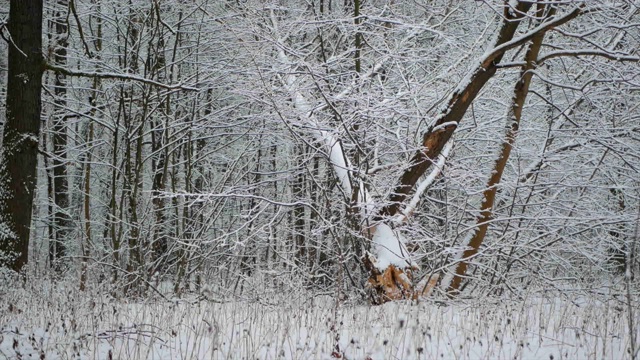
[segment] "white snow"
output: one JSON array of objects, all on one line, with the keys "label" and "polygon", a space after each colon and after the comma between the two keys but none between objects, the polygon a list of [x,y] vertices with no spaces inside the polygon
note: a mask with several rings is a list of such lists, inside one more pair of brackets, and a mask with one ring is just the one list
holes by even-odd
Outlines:
[{"label": "white snow", "polygon": [[[306,123],[306,127],[314,138],[323,145],[327,152],[328,157],[341,188],[347,198],[351,199],[353,192],[352,178],[351,174],[355,171],[346,155],[339,138],[328,131],[324,127],[313,114],[313,107],[307,100],[299,89],[299,78],[292,72],[285,74],[284,80],[285,86],[293,100],[293,104],[300,114],[300,120]],[[363,181],[358,179],[358,193],[356,206],[360,208],[361,214],[365,218],[371,214],[375,207]],[[283,64],[292,64],[281,46],[278,52],[278,60]],[[343,91],[342,96],[347,96]],[[318,108],[323,108],[324,105]]]},{"label": "white snow", "polygon": [[330,134],[324,131],[319,131],[318,136],[329,151],[328,157],[333,167],[335,174],[338,179],[343,190],[347,196],[351,196],[353,190],[352,189],[349,173],[352,169],[350,164],[344,153],[341,143],[334,137]]},{"label": "white snow", "polygon": [[438,158],[438,160],[430,174],[419,184],[409,203],[402,211],[401,213],[395,216],[394,221],[396,224],[400,224],[408,219],[415,209],[420,200],[423,193],[430,187],[437,177],[442,171],[449,153],[453,146],[453,140],[449,140],[445,145]]},{"label": "white snow", "polygon": [[105,295],[78,292],[71,289],[48,290],[36,289],[24,290],[17,288],[9,293],[2,293],[0,297],[0,358],[95,359],[332,359],[332,352],[348,359],[626,359],[631,337],[626,325],[629,307],[621,307],[618,300],[601,300],[594,297],[547,297],[541,292],[531,293],[523,300],[490,297],[474,301],[459,301],[440,306],[428,301],[417,304],[398,302],[375,307],[339,303],[329,296],[301,297],[288,293],[266,299],[270,304],[259,304],[254,302],[164,301],[147,299],[144,303],[117,301]]},{"label": "white snow", "polygon": [[375,266],[383,272],[389,265],[393,265],[399,268],[405,268],[415,266],[415,264],[411,259],[410,254],[404,245],[406,241],[402,235],[386,224],[382,223],[377,225],[372,239],[374,246],[373,246],[376,258]]}]

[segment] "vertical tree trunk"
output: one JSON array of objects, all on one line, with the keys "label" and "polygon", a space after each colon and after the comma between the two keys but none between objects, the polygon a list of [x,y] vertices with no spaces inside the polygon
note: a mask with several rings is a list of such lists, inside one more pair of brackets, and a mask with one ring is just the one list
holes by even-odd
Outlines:
[{"label": "vertical tree trunk", "polygon": [[[305,231],[306,227],[305,222],[306,213],[305,208],[302,204],[297,204],[292,208],[293,222],[293,243],[295,247],[295,257],[300,267],[304,269],[309,264],[305,264],[305,260],[307,252],[307,241]],[[305,188],[305,161],[306,153],[303,146],[296,146],[295,154],[298,159],[296,169],[297,173],[293,179],[292,188],[293,201],[297,203],[297,202],[305,198],[306,189]]]},{"label": "vertical tree trunk", "polygon": [[28,260],[29,243],[34,191],[36,184],[37,157],[40,128],[41,94],[43,69],[42,48],[42,22],[43,0],[11,0],[8,27],[12,42],[9,46],[8,67],[8,77],[6,101],[6,123],[4,128],[2,152],[0,158],[0,186],[2,186],[0,200],[0,266],[6,266],[19,272]]},{"label": "vertical tree trunk", "polygon": [[[55,114],[52,129],[53,157],[52,163],[53,179],[53,200],[55,205],[54,210],[53,227],[54,231],[53,236],[50,240],[49,254],[50,258],[50,265],[58,272],[62,271],[64,267],[61,258],[65,256],[66,250],[65,242],[68,236],[70,221],[68,209],[69,203],[68,183],[66,163],[67,151],[67,129],[64,118],[66,103],[66,76],[57,71],[54,76],[54,96]],[[57,0],[54,18],[55,36],[54,47],[54,61],[57,66],[65,67],[67,62],[67,49],[68,45],[67,36],[68,28],[66,19],[67,15],[64,9],[68,9],[68,0]]]},{"label": "vertical tree trunk", "polygon": [[[54,203],[51,201],[54,197],[54,177],[50,162],[50,156],[48,155],[43,157],[43,165],[45,170],[47,182],[47,195],[50,200],[47,203],[47,238],[49,239],[48,250],[48,267],[53,268],[55,259],[54,255],[56,248],[54,237],[55,232],[53,219],[55,210],[54,207]],[[42,143],[45,148],[49,145],[49,138],[47,132],[43,132],[42,137]]]},{"label": "vertical tree trunk", "polygon": [[[164,95],[162,106],[165,110],[166,118],[164,124],[161,118],[154,117],[150,118],[151,123],[152,161],[153,177],[151,193],[155,223],[151,243],[151,264],[149,270],[150,277],[164,270],[167,262],[168,240],[169,227],[167,223],[166,208],[166,202],[162,193],[166,190],[168,153],[167,146],[167,140],[169,128],[169,115],[172,111],[171,94]],[[151,77],[155,77],[160,81],[166,80],[167,71],[166,50],[166,44],[163,32],[159,30],[158,38],[156,43],[149,42],[148,62],[151,66]],[[173,48],[173,57],[170,63],[174,63],[177,49],[180,39],[180,32],[181,23],[178,23],[175,44]],[[156,26],[160,29],[160,18],[161,14],[157,2],[153,6],[158,22]],[[168,71],[170,77],[173,71]]]},{"label": "vertical tree trunk", "polygon": [[359,27],[362,21],[360,17],[361,0],[354,0],[354,25],[356,26],[355,41],[354,47],[355,47],[354,59],[355,61],[355,70],[358,75],[361,71],[361,52],[363,44],[363,34],[359,31]]},{"label": "vertical tree trunk", "polygon": [[[85,236],[81,241],[81,258],[80,283],[79,287],[81,291],[84,291],[86,286],[89,251],[89,246],[92,241],[91,221],[90,202],[91,178],[91,169],[92,153],[88,151],[85,167],[83,185],[84,230]],[[90,121],[87,138],[87,144],[91,144],[93,142],[94,134],[94,123]],[[94,89],[97,89],[98,85],[98,80],[94,79]],[[95,112],[95,104],[92,104],[92,112]]]},{"label": "vertical tree trunk", "polygon": [[[178,243],[175,257],[176,259],[176,270],[174,285],[174,293],[179,296],[182,291],[182,280],[186,272],[188,252],[182,244]],[[176,193],[180,187],[181,183],[178,173],[179,173],[180,165],[185,160],[185,168],[190,163],[182,158],[183,151],[181,149],[182,143],[172,152],[171,158],[170,186],[170,191]],[[184,216],[180,217],[180,202],[177,197],[172,197],[171,202],[171,206],[173,210],[173,220],[172,222],[174,230],[173,236],[177,239],[186,238],[190,235],[185,235]],[[185,191],[188,191],[188,183],[185,183]]]},{"label": "vertical tree trunk", "polygon": [[[111,240],[112,260],[116,270],[120,265],[121,235],[122,224],[118,224],[118,219],[122,219],[118,215],[119,210],[118,206],[117,197],[118,188],[117,186],[120,175],[118,159],[119,149],[120,145],[119,142],[120,133],[119,135],[121,114],[123,110],[123,96],[121,93],[119,108],[119,114],[117,115],[112,138],[111,171],[109,197],[108,214],[105,219],[105,238],[109,238],[106,233],[110,233]],[[117,271],[113,271],[112,282],[117,281],[118,277]]]},{"label": "vertical tree trunk", "polygon": [[153,231],[152,246],[151,244],[153,266],[150,270],[150,275],[163,270],[168,248],[168,242],[166,218],[165,213],[166,209],[165,200],[162,193],[165,191],[167,166],[166,161],[167,158],[165,142],[167,127],[162,128],[162,123],[160,119],[152,120],[152,125],[153,129],[151,134],[152,140],[152,150],[154,154],[152,161],[153,172],[152,193],[152,202],[154,210],[155,226]]},{"label": "vertical tree trunk", "polygon": [[[87,279],[88,261],[90,254],[89,248],[93,242],[92,238],[91,193],[91,181],[93,152],[88,150],[84,164],[83,197],[84,237],[81,241],[81,252],[82,252],[79,287],[81,291],[85,291]],[[97,112],[97,99],[99,95],[99,90],[101,86],[101,80],[95,77],[93,80],[90,102],[91,107],[90,112],[90,119],[94,119]],[[97,16],[95,29],[96,39],[94,42],[95,49],[97,54],[101,54],[102,50],[102,20],[100,16]],[[92,146],[95,135],[94,124],[92,120],[90,121],[86,143],[88,147]],[[97,13],[102,12],[99,2],[97,5]],[[107,235],[108,227],[105,227],[105,233],[104,238],[107,239]]]},{"label": "vertical tree trunk", "polygon": [[[259,256],[259,247],[250,243],[244,248],[240,266],[242,273],[250,276],[256,268]],[[259,134],[257,142],[257,151],[254,170],[255,174],[253,178],[247,177],[247,186],[251,188],[251,184],[259,184],[262,178],[261,171],[263,134]],[[247,233],[249,237],[253,234],[255,227],[255,222],[252,218],[247,227]],[[249,202],[249,206],[248,208],[251,213],[258,205],[256,199],[252,197]],[[257,196],[263,195],[260,192],[260,188],[254,186],[252,189],[253,194]],[[264,124],[261,131],[265,131]]]},{"label": "vertical tree trunk", "polygon": [[[129,254],[126,268],[128,277],[125,293],[140,294],[141,286],[140,278],[143,267],[143,251],[141,243],[141,229],[139,209],[142,187],[142,151],[144,131],[145,109],[148,97],[147,89],[143,88],[142,93],[135,91],[136,87],[131,84],[125,84],[125,97],[124,101],[126,105],[123,114],[124,125],[126,129],[125,144],[125,168],[123,194],[126,204],[126,220],[128,225],[127,246]],[[126,42],[127,42],[125,58],[125,67],[135,75],[139,72],[140,37],[144,22],[138,15],[134,7],[130,2]],[[137,106],[140,102],[143,110]]]}]

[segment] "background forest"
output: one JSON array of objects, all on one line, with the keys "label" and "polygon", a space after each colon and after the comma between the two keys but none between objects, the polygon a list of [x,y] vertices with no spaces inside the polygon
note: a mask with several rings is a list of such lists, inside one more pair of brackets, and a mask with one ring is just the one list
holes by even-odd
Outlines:
[{"label": "background forest", "polygon": [[[335,300],[378,304],[400,299],[526,299],[531,292],[548,292],[572,298],[590,296],[619,299],[630,320],[638,297],[640,193],[640,2],[633,0],[558,1],[380,0],[280,0],[276,1],[158,0],[51,0],[43,7],[41,112],[37,143],[37,175],[28,244],[28,266],[2,263],[23,273],[27,279],[50,279],[80,291],[98,292],[116,299],[183,298],[196,294],[207,299],[266,302],[285,296],[305,298],[326,295]],[[4,41],[0,41],[0,122],[7,124],[8,51],[12,44],[8,0],[0,0],[0,20]],[[8,152],[6,124],[3,148]],[[631,357],[638,354],[631,339]]]}]

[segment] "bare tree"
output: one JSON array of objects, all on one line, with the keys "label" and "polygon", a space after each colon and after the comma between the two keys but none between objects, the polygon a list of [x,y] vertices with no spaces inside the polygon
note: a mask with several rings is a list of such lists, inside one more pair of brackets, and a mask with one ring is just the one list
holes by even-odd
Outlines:
[{"label": "bare tree", "polygon": [[[52,231],[49,248],[49,260],[52,267],[59,271],[63,269],[63,258],[65,254],[65,243],[68,239],[71,228],[69,202],[67,166],[67,127],[65,119],[66,111],[66,99],[67,87],[65,74],[54,72],[53,90],[54,94],[54,114],[51,127],[52,153],[52,165],[53,189],[52,196],[54,208],[52,223]],[[57,66],[65,67],[67,60],[68,34],[69,5],[67,0],[60,0],[55,3],[54,14],[52,22],[53,40],[50,45],[53,49],[53,60]]]},{"label": "bare tree", "polygon": [[7,26],[9,43],[8,72],[6,103],[6,122],[4,126],[2,149],[0,155],[0,176],[2,196],[0,196],[0,212],[2,219],[0,226],[0,264],[19,272],[27,262],[28,258],[34,192],[37,180],[36,175],[38,146],[40,131],[41,94],[43,69],[42,42],[42,28],[43,2],[39,0],[27,2],[16,0],[10,2],[10,12]]}]

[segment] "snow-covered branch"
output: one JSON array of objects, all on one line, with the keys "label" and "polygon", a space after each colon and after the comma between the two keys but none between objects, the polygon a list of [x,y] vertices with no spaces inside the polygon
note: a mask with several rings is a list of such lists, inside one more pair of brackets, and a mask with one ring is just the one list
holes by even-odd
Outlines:
[{"label": "snow-covered branch", "polygon": [[[294,107],[299,110],[301,119],[307,122],[316,140],[324,145],[329,160],[338,179],[342,190],[347,197],[351,198],[353,195],[353,180],[350,175],[354,170],[350,161],[344,151],[341,141],[328,131],[324,130],[313,113],[313,107],[299,89],[298,78],[291,70],[284,77],[284,84],[293,101]],[[365,213],[367,209],[362,205],[370,203],[371,199],[362,180],[358,180],[358,193],[356,206],[360,208]],[[291,64],[283,46],[278,46],[278,60],[283,64]],[[277,33],[277,21],[272,13],[272,21],[274,25],[274,29]],[[346,96],[350,88],[346,88],[339,96],[341,97]]]},{"label": "snow-covered branch", "polygon": [[612,60],[617,61],[621,61],[636,62],[640,61],[640,57],[634,56],[627,54],[621,54],[613,52],[604,51],[600,50],[586,49],[579,50],[561,50],[550,52],[546,54],[539,59],[538,63],[541,64],[550,59],[566,56],[578,57],[581,56],[597,56],[606,58]]},{"label": "snow-covered branch", "polygon": [[516,38],[506,42],[492,49],[484,58],[481,62],[484,64],[489,64],[509,50],[515,48],[528,42],[539,34],[550,30],[558,26],[563,25],[581,14],[586,4],[581,4],[573,9],[573,10],[561,16],[556,17],[544,22],[526,33]]},{"label": "snow-covered branch", "polygon": [[90,78],[109,79],[129,80],[163,88],[169,90],[177,90],[198,91],[198,88],[192,86],[188,86],[180,83],[176,84],[166,84],[140,76],[132,74],[104,72],[73,70],[45,62],[45,69],[57,72],[67,76],[84,77]]},{"label": "snow-covered branch", "polygon": [[442,171],[449,153],[453,146],[453,142],[451,139],[445,146],[438,158],[438,160],[430,174],[420,183],[410,201],[402,211],[394,217],[394,223],[400,224],[405,223],[414,211],[421,198],[422,194],[431,186],[437,177]]}]

